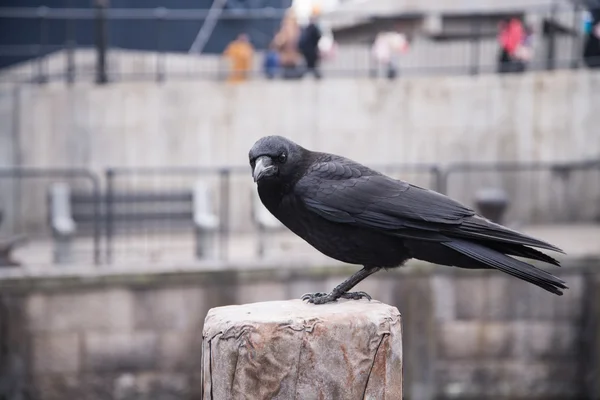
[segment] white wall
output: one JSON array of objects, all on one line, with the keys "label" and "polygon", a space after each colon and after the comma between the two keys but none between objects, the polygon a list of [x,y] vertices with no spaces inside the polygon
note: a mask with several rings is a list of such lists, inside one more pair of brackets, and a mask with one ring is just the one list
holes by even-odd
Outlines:
[{"label": "white wall", "polygon": [[[108,166],[246,166],[248,150],[257,139],[265,135],[284,135],[311,149],[342,154],[365,163],[448,163],[466,161],[562,161],[598,157],[600,153],[600,74],[582,70],[508,76],[442,77],[388,80],[325,79],[319,82],[309,79],[297,82],[260,81],[234,86],[218,82],[118,83],[103,86],[82,83],[69,87],[63,84],[21,86],[17,94],[8,86],[0,90],[0,116],[18,114],[16,129],[4,117],[0,129],[0,166],[16,162],[15,151],[6,151],[7,142],[18,148],[20,165],[47,167],[65,166],[90,168],[100,172]],[[551,203],[563,199],[565,191],[592,191],[578,207],[590,219],[598,212],[592,201],[600,196],[597,179],[590,177],[580,179],[577,188],[559,189],[560,193],[551,195],[546,186],[555,181],[539,181],[537,174],[516,183],[495,179],[478,181],[476,187],[486,184],[502,185],[523,196],[519,217],[534,212],[538,215],[555,215]],[[476,184],[465,181],[449,194],[470,202]],[[233,205],[234,221],[242,221],[250,212],[245,196],[243,204]],[[244,175],[235,181],[251,187],[251,177]],[[426,185],[414,175],[402,175],[405,179]],[[534,185],[540,186],[535,197],[525,190]]]},{"label": "white wall", "polygon": [[[600,73],[562,71],[502,77],[496,76],[401,79],[394,81],[333,79],[315,82],[310,79],[298,82],[256,82],[235,86],[214,82],[118,83],[102,87],[89,84],[76,85],[71,88],[62,84],[22,86],[19,91],[18,130],[22,164],[30,166],[77,166],[101,169],[110,166],[217,165],[246,165],[248,148],[261,136],[275,134],[285,135],[312,149],[340,153],[364,162],[431,162],[442,163],[472,160],[566,160],[597,156],[600,152],[600,136],[597,128],[600,124]],[[0,139],[5,140],[13,134],[12,124],[3,118]],[[11,115],[15,101],[0,101],[1,115]],[[10,87],[0,90],[0,98],[5,100],[14,94]],[[7,164],[11,153],[2,152],[0,163]]]}]

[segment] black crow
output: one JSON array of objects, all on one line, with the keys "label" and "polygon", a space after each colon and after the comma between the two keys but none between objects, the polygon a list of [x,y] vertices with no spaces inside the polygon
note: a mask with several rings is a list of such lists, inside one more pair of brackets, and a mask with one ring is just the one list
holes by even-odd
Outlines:
[{"label": "black crow", "polygon": [[349,292],[356,284],[382,268],[401,267],[410,257],[438,264],[473,269],[497,269],[538,286],[557,295],[562,295],[562,289],[567,289],[565,282],[547,272],[509,256],[515,256],[542,261],[559,266],[559,261],[531,247],[563,252],[559,248],[502,226],[477,215],[473,210],[441,194],[391,178],[344,157],[325,153],[310,151],[281,136],[266,136],[257,141],[249,152],[249,160],[261,200],[267,209],[288,228],[325,255],[347,263],[363,265],[362,269],[328,293],[305,294],[302,298],[316,304],[324,304],[341,298],[358,299],[369,296],[363,292]]}]

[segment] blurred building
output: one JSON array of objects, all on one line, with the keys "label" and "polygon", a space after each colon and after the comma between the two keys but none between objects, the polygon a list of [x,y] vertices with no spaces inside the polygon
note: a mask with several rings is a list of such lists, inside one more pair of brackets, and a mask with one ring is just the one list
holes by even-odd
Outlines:
[{"label": "blurred building", "polygon": [[[553,4],[572,5],[567,1],[558,3],[547,0],[537,1],[526,0],[522,1],[509,0],[465,1],[450,0],[440,1],[384,0],[346,0],[327,15],[337,39],[340,43],[351,42],[372,41],[377,32],[390,29],[401,30],[411,36],[419,36],[437,40],[459,40],[483,36],[496,36],[498,22],[505,18],[513,16],[522,18],[528,23],[537,27],[542,31],[548,31],[547,25],[554,24],[563,33],[573,32],[573,18],[570,14],[567,18],[558,18],[549,14],[549,7]],[[566,13],[559,13],[564,17]]]},{"label": "blurred building", "polygon": [[[201,49],[203,53],[221,53],[227,45],[241,32],[249,33],[254,46],[259,49],[266,48],[272,37],[272,33],[279,27],[280,19],[275,17],[246,19],[219,19],[220,10],[245,10],[269,8],[288,8],[292,0],[224,0],[220,2],[209,0],[148,0],[143,2],[132,0],[113,1],[108,4],[113,9],[148,9],[157,8],[156,15],[145,18],[135,17],[132,12],[132,19],[108,19],[108,47],[138,50],[159,50],[169,52],[188,52],[199,35],[203,25],[212,29],[205,29],[206,38]],[[76,19],[65,10],[65,18],[44,18],[45,8],[39,8],[39,18],[1,18],[0,23],[0,46],[31,46],[40,43],[46,46],[49,54],[53,46],[63,46],[71,40],[76,47],[92,46],[95,42],[96,25],[89,19]],[[95,2],[90,0],[9,0],[2,3],[2,8],[16,7],[20,8],[46,7],[50,8],[88,10],[94,7]],[[214,4],[220,7],[213,13],[214,21],[206,23],[208,19],[160,19],[160,7],[176,10],[209,10]],[[16,51],[10,55],[3,55],[0,59],[0,68],[32,58],[32,56]]]}]

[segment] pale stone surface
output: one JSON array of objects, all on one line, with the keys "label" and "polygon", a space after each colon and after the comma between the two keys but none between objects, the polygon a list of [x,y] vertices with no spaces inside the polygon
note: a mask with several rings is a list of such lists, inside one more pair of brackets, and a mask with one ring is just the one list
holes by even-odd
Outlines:
[{"label": "pale stone surface", "polygon": [[576,329],[570,324],[565,322],[550,321],[515,321],[497,322],[472,320],[467,322],[461,321],[440,324],[438,332],[438,345],[439,355],[448,360],[463,359],[501,359],[512,358],[520,360],[552,358],[557,354],[568,357],[577,354]]},{"label": "pale stone surface", "polygon": [[147,370],[156,368],[158,351],[157,336],[154,332],[149,332],[121,333],[109,333],[91,332],[85,335],[84,344],[84,370],[96,372],[129,371]]},{"label": "pale stone surface", "polygon": [[472,399],[495,399],[504,398],[527,399],[563,399],[580,398],[577,392],[578,388],[572,383],[577,382],[577,369],[559,362],[548,360],[535,362],[527,361],[511,361],[487,360],[454,361],[443,361],[437,363],[437,398]]},{"label": "pale stone surface", "polygon": [[133,302],[134,306],[134,329],[143,330],[185,330],[196,326],[202,322],[200,315],[207,311],[203,307],[204,294],[202,288],[194,287],[186,287],[176,286],[172,288],[140,290],[136,291]]},{"label": "pale stone surface", "polygon": [[396,308],[376,301],[353,301],[341,300],[336,303],[316,306],[298,300],[257,303],[211,309],[206,317],[203,335],[203,392],[206,399],[241,398],[267,399],[402,399],[402,338],[400,313]]},{"label": "pale stone surface", "polygon": [[173,331],[168,331],[161,334],[158,345],[158,367],[163,370],[195,370],[200,371],[201,365],[201,361],[198,356],[202,350],[202,337],[198,333],[198,329],[182,331],[181,330]]},{"label": "pale stone surface", "polygon": [[80,344],[79,333],[67,333],[45,334],[35,336],[33,339],[34,371],[37,373],[74,373],[79,371],[80,363]]},{"label": "pale stone surface", "polygon": [[276,300],[286,298],[285,291],[285,287],[277,283],[271,282],[261,282],[257,283],[254,283],[242,286],[236,294],[237,298],[240,303],[249,303],[259,301],[268,296],[269,299]]},{"label": "pale stone surface", "polygon": [[84,292],[61,292],[48,295],[40,294],[35,294],[29,297],[27,304],[27,313],[30,324],[30,329],[37,332],[68,332],[84,330],[126,330],[131,329],[133,318],[132,292],[119,288],[92,290]]}]

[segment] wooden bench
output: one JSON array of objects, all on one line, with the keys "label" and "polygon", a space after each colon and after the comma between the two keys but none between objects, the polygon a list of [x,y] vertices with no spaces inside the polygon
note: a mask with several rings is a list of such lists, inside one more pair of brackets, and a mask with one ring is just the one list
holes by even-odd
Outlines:
[{"label": "wooden bench", "polygon": [[[91,192],[71,192],[66,184],[58,183],[52,185],[49,195],[50,224],[55,238],[55,262],[59,264],[70,262],[70,245],[75,235],[90,235],[94,232],[95,222],[105,238],[112,238],[134,229],[171,230],[182,230],[193,229],[195,234],[195,254],[198,259],[217,257],[216,238],[219,226],[219,219],[212,211],[212,204],[209,190],[202,182],[198,182],[192,190],[166,191],[136,191],[105,193],[96,199]],[[98,202],[96,215],[94,205]]]}]

